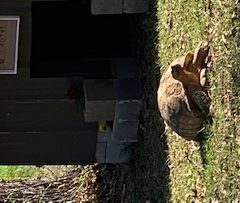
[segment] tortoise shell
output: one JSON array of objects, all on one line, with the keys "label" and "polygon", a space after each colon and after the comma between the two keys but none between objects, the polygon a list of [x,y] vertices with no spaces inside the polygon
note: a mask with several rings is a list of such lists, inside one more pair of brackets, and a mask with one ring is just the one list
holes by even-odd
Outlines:
[{"label": "tortoise shell", "polygon": [[210,57],[208,56],[209,48],[206,43],[201,42],[195,50],[194,54],[190,53],[190,52],[178,58],[174,61],[163,75],[160,82],[157,94],[158,94],[158,106],[162,117],[169,127],[179,135],[188,140],[195,140],[198,133],[202,128],[203,123],[209,113],[209,107],[211,102],[206,89],[206,70],[209,64]]}]

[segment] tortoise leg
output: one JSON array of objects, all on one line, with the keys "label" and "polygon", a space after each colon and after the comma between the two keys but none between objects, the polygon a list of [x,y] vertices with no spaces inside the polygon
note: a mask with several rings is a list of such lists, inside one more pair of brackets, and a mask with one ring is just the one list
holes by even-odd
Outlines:
[{"label": "tortoise leg", "polygon": [[208,96],[206,92],[199,90],[198,91],[194,91],[192,95],[191,96],[193,102],[202,112],[205,116],[208,116],[209,114],[209,106],[210,108],[211,102],[210,97]]},{"label": "tortoise leg", "polygon": [[212,59],[212,55],[208,56],[209,52],[209,48],[208,43],[204,42],[200,42],[194,53],[193,64],[193,65],[197,70],[198,68],[199,76],[199,80],[202,87],[205,87],[207,82],[206,73],[208,68],[210,68],[212,64],[213,60]]},{"label": "tortoise leg", "polygon": [[213,63],[213,56],[211,55],[209,56],[208,56],[206,61],[202,68],[203,69],[198,70],[200,71],[200,83],[202,87],[205,87],[207,82],[207,76],[206,74],[209,68],[211,68],[211,67]]},{"label": "tortoise leg", "polygon": [[183,56],[179,57],[175,60],[172,62],[170,66],[174,66],[178,65],[179,66],[185,70],[189,70],[189,67],[190,69],[192,65],[193,55],[191,52],[189,52]]},{"label": "tortoise leg", "polygon": [[193,66],[200,71],[200,70],[206,66],[206,60],[208,56],[209,51],[209,47],[207,42],[200,42],[196,49],[195,50],[193,58]]},{"label": "tortoise leg", "polygon": [[202,87],[205,87],[206,85],[207,80],[206,77],[206,70],[208,69],[204,68],[200,70],[200,83]]},{"label": "tortoise leg", "polygon": [[193,54],[190,52],[188,52],[183,58],[184,62],[183,63],[183,68],[186,70],[191,71],[192,67]]},{"label": "tortoise leg", "polygon": [[214,54],[213,56],[212,54],[208,56],[207,59],[206,66],[208,69],[212,67],[214,60]]}]

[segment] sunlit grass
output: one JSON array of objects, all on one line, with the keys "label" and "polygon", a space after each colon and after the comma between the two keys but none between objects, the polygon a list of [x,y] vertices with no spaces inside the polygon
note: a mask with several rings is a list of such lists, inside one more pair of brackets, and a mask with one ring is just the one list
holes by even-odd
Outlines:
[{"label": "sunlit grass", "polygon": [[33,166],[0,166],[0,179],[3,180],[3,179],[5,180],[22,179],[38,177],[40,175],[40,171],[37,167]]},{"label": "sunlit grass", "polygon": [[[215,61],[211,71],[209,73],[209,78],[211,85],[209,90],[212,100],[213,124],[206,126],[207,132],[210,136],[209,140],[199,144],[187,142],[173,135],[168,131],[169,156],[171,169],[170,175],[171,183],[171,193],[173,202],[206,201],[216,201],[227,202],[231,200],[237,201],[240,200],[239,183],[239,135],[240,134],[239,127],[240,122],[239,113],[240,112],[239,93],[240,79],[239,74],[240,70],[239,61],[239,10],[236,9],[237,6],[236,1],[186,1],[182,0],[174,1],[164,1],[158,0],[158,38],[159,62],[161,65],[161,71],[165,70],[174,58],[189,50],[193,50],[200,40],[209,40],[211,49],[210,52],[215,56]],[[203,164],[203,154],[206,162],[207,163]],[[238,17],[238,21],[234,18]]]},{"label": "sunlit grass", "polygon": [[41,179],[39,178],[47,179],[51,179],[53,180],[57,178],[65,175],[70,171],[74,170],[74,169],[79,166],[71,165],[45,165],[41,167],[39,167],[32,165],[4,165],[0,166],[0,180],[5,180],[28,179],[37,179],[35,178]]}]

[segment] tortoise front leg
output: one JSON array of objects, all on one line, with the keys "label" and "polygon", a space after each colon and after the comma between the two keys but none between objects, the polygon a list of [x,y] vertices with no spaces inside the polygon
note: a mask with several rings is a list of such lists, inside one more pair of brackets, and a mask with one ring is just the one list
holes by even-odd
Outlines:
[{"label": "tortoise front leg", "polygon": [[205,87],[207,82],[207,79],[206,74],[208,69],[212,66],[213,60],[213,56],[211,55],[207,57],[207,60],[203,66],[200,70],[200,83],[202,87]]},{"label": "tortoise front leg", "polygon": [[206,59],[208,58],[209,48],[208,43],[206,42],[200,42],[196,49],[195,50],[193,58],[193,64],[194,68],[198,69],[200,73],[200,71],[201,69],[205,67],[206,67]]},{"label": "tortoise front leg", "polygon": [[208,69],[204,68],[200,70],[200,83],[202,87],[205,87],[206,85],[207,80],[206,77],[206,70]]},{"label": "tortoise front leg", "polygon": [[212,61],[212,57],[207,55],[209,54],[209,47],[207,42],[200,42],[196,49],[195,50],[193,60],[193,67],[198,70],[199,74],[199,80],[202,87],[205,87],[207,82],[206,74],[207,70],[211,65]]},{"label": "tortoise front leg", "polygon": [[206,92],[199,90],[195,91],[194,91],[191,96],[193,102],[201,111],[205,116],[208,116],[209,114],[209,108],[211,104],[211,100],[209,96],[208,96]]}]

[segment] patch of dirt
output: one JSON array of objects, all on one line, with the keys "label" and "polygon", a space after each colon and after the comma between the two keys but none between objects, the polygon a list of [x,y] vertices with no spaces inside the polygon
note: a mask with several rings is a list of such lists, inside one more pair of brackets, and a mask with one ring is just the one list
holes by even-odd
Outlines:
[{"label": "patch of dirt", "polygon": [[35,203],[54,202],[58,203],[63,202],[69,202],[73,203],[82,202],[93,202],[96,197],[95,193],[96,187],[96,169],[94,164],[89,166],[81,167],[74,167],[62,176],[61,177],[49,178],[44,177],[43,179],[27,180],[0,181],[0,202],[28,202]]}]

